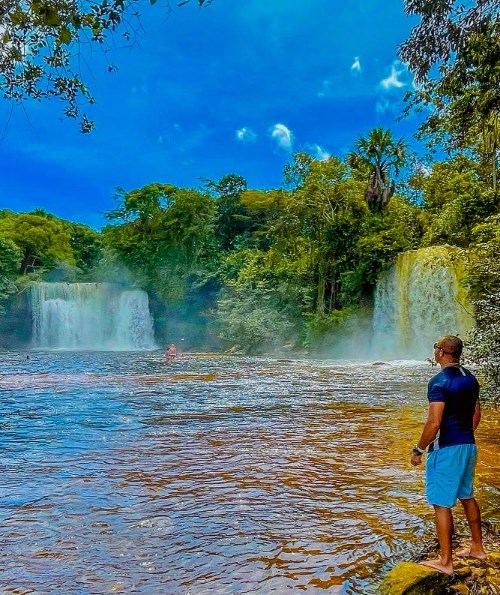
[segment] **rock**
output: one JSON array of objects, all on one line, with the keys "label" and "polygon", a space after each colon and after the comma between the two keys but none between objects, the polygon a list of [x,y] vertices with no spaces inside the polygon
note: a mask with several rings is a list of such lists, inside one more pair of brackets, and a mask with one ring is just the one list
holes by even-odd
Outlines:
[{"label": "rock", "polygon": [[386,575],[379,588],[380,595],[423,595],[442,595],[445,586],[450,585],[451,577],[442,573],[412,562],[403,562],[394,568]]},{"label": "rock", "polygon": [[463,579],[471,575],[472,571],[471,570],[467,565],[462,565],[464,566],[458,566],[460,567],[455,566],[455,576],[460,579]]},{"label": "rock", "polygon": [[475,580],[482,578],[487,575],[487,569],[485,568],[471,568],[471,577]]},{"label": "rock", "polygon": [[225,351],[224,350],[224,354],[236,354],[240,352],[241,348],[241,346],[237,344],[235,345]]},{"label": "rock", "polygon": [[491,592],[500,593],[500,573],[497,569],[489,568],[486,577],[486,579],[490,586],[496,588],[491,590],[493,591]]},{"label": "rock", "polygon": [[489,565],[494,568],[499,569],[500,569],[500,553],[494,552],[489,552],[488,554],[487,561],[488,565]]}]

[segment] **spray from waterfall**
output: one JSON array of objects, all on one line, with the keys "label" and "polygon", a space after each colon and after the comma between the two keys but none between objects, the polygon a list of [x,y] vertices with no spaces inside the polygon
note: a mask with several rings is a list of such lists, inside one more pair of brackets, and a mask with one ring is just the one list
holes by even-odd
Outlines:
[{"label": "spray from waterfall", "polygon": [[131,351],[155,348],[153,322],[149,309],[148,296],[144,291],[137,289],[123,289],[115,285],[103,283],[43,283],[34,283],[31,289],[32,323],[32,343],[34,348],[68,350]]}]

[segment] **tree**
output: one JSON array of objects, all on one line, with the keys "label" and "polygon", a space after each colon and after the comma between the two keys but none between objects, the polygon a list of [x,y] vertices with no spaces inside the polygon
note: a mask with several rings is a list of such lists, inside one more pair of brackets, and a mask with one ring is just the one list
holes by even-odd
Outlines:
[{"label": "tree", "polygon": [[230,174],[225,176],[217,182],[205,180],[206,186],[209,191],[216,199],[217,208],[216,233],[223,249],[227,250],[231,248],[239,236],[245,233],[250,233],[252,229],[252,222],[247,209],[241,202],[241,196],[247,189],[247,181],[242,177],[235,174]]},{"label": "tree", "polygon": [[4,309],[1,303],[11,294],[16,290],[14,282],[18,274],[22,256],[22,252],[15,243],[11,240],[0,237],[0,314],[4,314]]},{"label": "tree", "polygon": [[422,241],[423,245],[446,244],[467,248],[472,240],[472,231],[474,227],[488,217],[496,213],[497,208],[495,198],[491,189],[486,186],[481,179],[477,165],[465,156],[459,156],[444,162],[435,162],[431,170],[425,173],[421,172],[410,179],[410,184],[421,191],[423,209],[430,215],[429,224]]},{"label": "tree", "polygon": [[429,144],[444,143],[449,152],[472,148],[488,166],[489,177],[495,193],[497,192],[497,172],[499,153],[500,89],[500,40],[499,5],[495,0],[478,0],[467,5],[450,2],[436,2],[432,0],[406,0],[405,5],[407,13],[420,15],[421,21],[401,47],[399,52],[402,60],[407,63],[417,83],[415,91],[407,94],[406,115],[413,109],[420,111],[424,108],[431,110],[416,136],[427,139]]},{"label": "tree", "polygon": [[274,288],[257,287],[250,290],[241,286],[224,288],[220,295],[217,304],[218,308],[217,317],[219,338],[228,346],[236,345],[245,353],[260,353],[280,348],[285,343],[295,342],[296,326],[287,315],[287,311],[280,307]]},{"label": "tree", "polygon": [[460,55],[473,35],[484,30],[484,27],[497,20],[499,13],[498,0],[478,0],[467,5],[450,0],[404,0],[405,12],[409,15],[415,15],[421,18],[420,23],[412,29],[411,35],[400,47],[399,54],[403,62],[407,64],[413,73],[418,84],[425,83],[435,65],[443,64],[448,65],[452,64],[455,57]]},{"label": "tree", "polygon": [[371,213],[360,222],[359,238],[355,244],[355,254],[351,269],[341,275],[341,292],[340,301],[343,307],[370,301],[379,275],[382,270],[395,261],[398,254],[405,251],[415,249],[419,247],[427,222],[426,213],[419,207],[407,201],[405,197],[396,195],[391,201],[386,209],[378,213]]},{"label": "tree", "polygon": [[86,225],[69,223],[70,238],[70,242],[74,255],[76,266],[82,271],[87,272],[97,266],[103,254],[103,240],[102,235]]},{"label": "tree", "polygon": [[43,216],[28,214],[19,214],[9,213],[0,218],[0,238],[10,240],[22,251],[22,258],[19,273],[23,275],[36,270],[53,267],[57,262],[62,261],[74,265],[75,263],[69,231],[66,222],[54,217],[50,218]]},{"label": "tree", "polygon": [[378,211],[385,207],[395,192],[395,182],[391,177],[392,169],[397,176],[400,169],[406,162],[407,146],[403,139],[395,141],[390,130],[385,130],[381,128],[375,128],[366,136],[359,137],[356,143],[356,149],[347,156],[347,163],[357,172],[360,177],[368,180],[368,185],[365,192],[365,199],[372,210]]},{"label": "tree", "polygon": [[85,273],[97,266],[103,254],[103,241],[102,234],[85,225],[60,219],[42,208],[37,208],[27,214],[39,216],[49,220],[63,222],[67,229],[70,236],[70,243],[73,253],[75,261],[75,265],[70,265],[66,264],[58,267],[67,271],[73,269],[71,276],[75,280],[82,272]]},{"label": "tree", "polygon": [[500,215],[497,214],[486,219],[472,230],[473,241],[470,247],[466,278],[476,314],[476,323],[468,342],[468,355],[473,362],[480,367],[484,379],[482,383],[483,394],[498,404],[500,403],[500,263],[498,256],[500,249]]},{"label": "tree", "polygon": [[158,292],[166,301],[175,301],[183,298],[191,278],[201,273],[204,261],[209,262],[216,245],[214,237],[215,201],[208,195],[189,189],[180,189],[168,184],[151,184],[142,188],[127,192],[120,190],[117,195],[118,207],[106,215],[114,224],[104,229],[105,245],[115,254],[117,259],[128,268],[139,285]]},{"label": "tree", "polygon": [[[348,168],[337,158],[333,157],[326,161],[312,161],[303,171],[300,184],[293,191],[281,193],[277,208],[273,218],[268,225],[268,233],[271,238],[274,252],[280,254],[283,262],[288,262],[287,268],[275,262],[274,266],[277,271],[282,267],[290,270],[289,281],[298,276],[300,269],[301,283],[315,287],[314,310],[319,314],[323,314],[339,307],[340,274],[350,268],[362,219],[366,216],[368,209],[363,199],[363,183],[348,176]],[[301,158],[297,157],[295,161],[302,164]]]},{"label": "tree", "polygon": [[[127,42],[133,38],[139,25],[138,0],[93,0],[89,2],[79,2],[73,0],[3,0],[0,12],[0,90],[5,98],[20,102],[28,98],[37,100],[58,98],[64,103],[64,115],[79,120],[81,132],[90,132],[95,126],[81,107],[95,102],[81,75],[79,63],[86,51],[98,45],[106,54],[110,49],[109,41],[111,35],[120,32]],[[211,4],[211,0],[196,0],[199,6]],[[108,70],[112,71],[117,68],[109,62]],[[179,5],[187,4],[189,0],[183,0]],[[149,0],[150,4],[155,4],[157,0]]]}]

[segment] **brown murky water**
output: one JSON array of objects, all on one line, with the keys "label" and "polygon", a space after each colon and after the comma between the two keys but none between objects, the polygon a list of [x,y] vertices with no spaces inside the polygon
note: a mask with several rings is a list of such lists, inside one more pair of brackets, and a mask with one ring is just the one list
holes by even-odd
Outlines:
[{"label": "brown murky water", "polygon": [[[423,471],[410,468],[408,457],[426,415],[425,384],[435,370],[420,362],[396,362],[377,366],[367,363],[194,356],[167,368],[160,354],[37,353],[1,354],[0,396],[2,404],[0,582],[3,592],[220,594],[233,593],[372,593],[384,572],[398,561],[416,552],[422,540],[432,536],[432,514],[423,497]],[[476,490],[486,518],[498,522],[500,514],[498,414],[486,412],[478,437],[481,453]]]}]

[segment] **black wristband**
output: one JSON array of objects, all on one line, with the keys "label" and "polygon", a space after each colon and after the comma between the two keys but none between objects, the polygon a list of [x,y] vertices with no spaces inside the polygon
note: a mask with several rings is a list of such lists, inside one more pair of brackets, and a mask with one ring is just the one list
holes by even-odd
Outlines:
[{"label": "black wristband", "polygon": [[425,451],[421,449],[417,446],[415,446],[412,450],[413,454],[417,456],[421,456],[423,455]]}]

